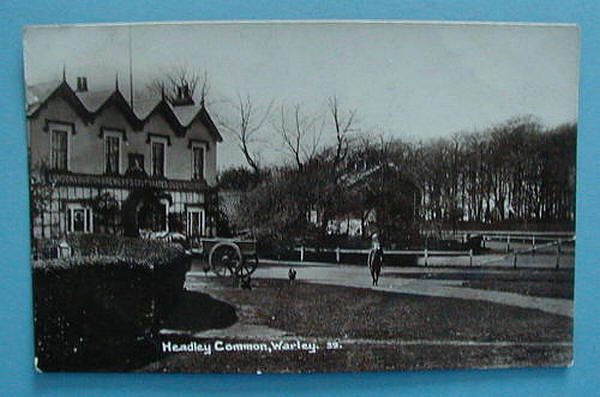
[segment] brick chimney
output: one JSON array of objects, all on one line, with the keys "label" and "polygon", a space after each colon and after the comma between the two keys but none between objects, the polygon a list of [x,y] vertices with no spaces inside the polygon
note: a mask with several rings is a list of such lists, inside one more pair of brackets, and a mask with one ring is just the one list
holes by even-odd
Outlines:
[{"label": "brick chimney", "polygon": [[188,84],[184,84],[177,87],[177,96],[171,98],[171,102],[173,106],[180,106],[193,105],[194,101],[191,94],[190,89]]},{"label": "brick chimney", "polygon": [[87,92],[88,90],[87,77],[83,76],[79,76],[81,77],[77,77],[77,82],[76,91],[79,92]]}]

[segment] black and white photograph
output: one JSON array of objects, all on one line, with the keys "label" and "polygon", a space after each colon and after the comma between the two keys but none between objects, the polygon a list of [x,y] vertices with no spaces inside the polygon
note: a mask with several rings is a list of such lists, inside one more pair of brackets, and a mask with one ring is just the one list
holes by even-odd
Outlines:
[{"label": "black and white photograph", "polygon": [[573,24],[451,23],[381,21],[206,22],[28,26],[23,31],[25,98],[28,148],[35,369],[42,372],[293,373],[572,366],[573,358],[577,114],[579,90],[579,29]]}]

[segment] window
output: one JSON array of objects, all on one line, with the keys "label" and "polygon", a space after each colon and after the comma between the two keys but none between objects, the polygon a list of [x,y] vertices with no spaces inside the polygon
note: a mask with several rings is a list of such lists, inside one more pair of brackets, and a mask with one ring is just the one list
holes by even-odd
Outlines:
[{"label": "window", "polygon": [[69,169],[68,148],[68,142],[69,138],[68,131],[59,127],[55,127],[51,129],[51,163],[52,169],[57,170],[66,171]]},{"label": "window", "polygon": [[166,140],[158,138],[153,138],[151,141],[151,171],[153,176],[162,177],[166,176]]},{"label": "window", "polygon": [[138,174],[143,174],[144,172],[144,156],[143,154],[135,153],[129,153],[128,156],[128,171],[129,173]]},{"label": "window", "polygon": [[196,180],[200,180],[204,179],[205,154],[205,146],[201,144],[194,143],[192,147],[192,179]]},{"label": "window", "polygon": [[189,237],[196,237],[204,235],[205,217],[204,209],[198,208],[193,208],[191,207],[187,209],[187,233]]},{"label": "window", "polygon": [[74,125],[71,123],[46,120],[46,125],[45,130],[49,131],[50,139],[50,163],[49,165],[51,169],[61,171],[69,171],[71,168],[70,160],[71,146],[71,136],[74,132]]},{"label": "window", "polygon": [[167,199],[162,199],[158,202],[150,201],[144,201],[138,211],[138,223],[140,230],[147,232],[159,232],[168,231],[168,213],[169,203]]},{"label": "window", "polygon": [[79,204],[69,204],[67,210],[67,231],[70,233],[91,233],[93,230],[93,223],[92,210],[83,206]]},{"label": "window", "polygon": [[121,136],[119,132],[104,131],[105,145],[105,173],[115,175],[120,173],[120,169],[121,163],[120,159],[121,145]]}]

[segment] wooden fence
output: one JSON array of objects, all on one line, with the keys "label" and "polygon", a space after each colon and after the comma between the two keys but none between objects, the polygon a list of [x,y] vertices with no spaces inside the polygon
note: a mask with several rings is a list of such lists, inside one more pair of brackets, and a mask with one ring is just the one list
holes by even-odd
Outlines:
[{"label": "wooden fence", "polygon": [[[531,246],[527,248],[519,250],[511,250],[511,235],[507,234],[502,236],[506,242],[506,255],[499,257],[492,258],[486,261],[477,263],[478,267],[505,261],[509,258],[511,258],[514,270],[518,267],[518,256],[528,254],[535,255],[537,251],[549,248],[554,248],[555,256],[555,268],[560,269],[560,259],[563,249],[564,244],[575,242],[575,238],[571,233],[571,237],[566,239],[558,239],[542,244],[533,236],[527,240],[531,242]],[[384,255],[407,255],[420,257],[424,257],[424,266],[429,266],[429,257],[435,257],[462,256],[468,256],[469,260],[469,267],[474,266],[474,254],[473,249],[465,251],[454,251],[432,250],[425,249],[421,250],[384,250]],[[305,253],[335,253],[335,263],[341,263],[341,254],[361,254],[368,255],[371,249],[349,249],[337,247],[335,248],[323,248],[319,249],[311,247],[301,246],[293,249],[300,253],[300,262],[305,262]],[[542,240],[547,241],[549,237],[546,237]],[[485,239],[481,242],[484,244]]]},{"label": "wooden fence", "polygon": [[[423,250],[384,250],[384,255],[398,255],[417,256],[424,257],[425,261],[425,266],[428,266],[428,260],[430,256],[462,256],[469,255],[471,266],[473,262],[473,250],[463,251],[453,251],[431,250],[425,249]],[[301,246],[294,249],[294,251],[300,252],[300,261],[304,263],[305,253],[307,252],[324,253],[335,253],[336,263],[340,263],[341,254],[363,254],[368,255],[371,249],[347,249],[338,247],[333,249],[327,248],[320,249]]]}]

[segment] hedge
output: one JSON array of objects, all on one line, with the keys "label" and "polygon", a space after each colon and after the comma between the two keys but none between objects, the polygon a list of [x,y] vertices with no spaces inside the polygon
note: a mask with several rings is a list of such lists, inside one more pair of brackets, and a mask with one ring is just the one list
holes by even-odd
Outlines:
[{"label": "hedge", "polygon": [[164,319],[182,293],[185,274],[189,268],[189,259],[180,247],[162,242],[107,236],[76,236],[67,239],[76,255],[71,258],[33,261],[34,303],[37,366],[41,371],[130,370],[156,358],[155,336]]}]

